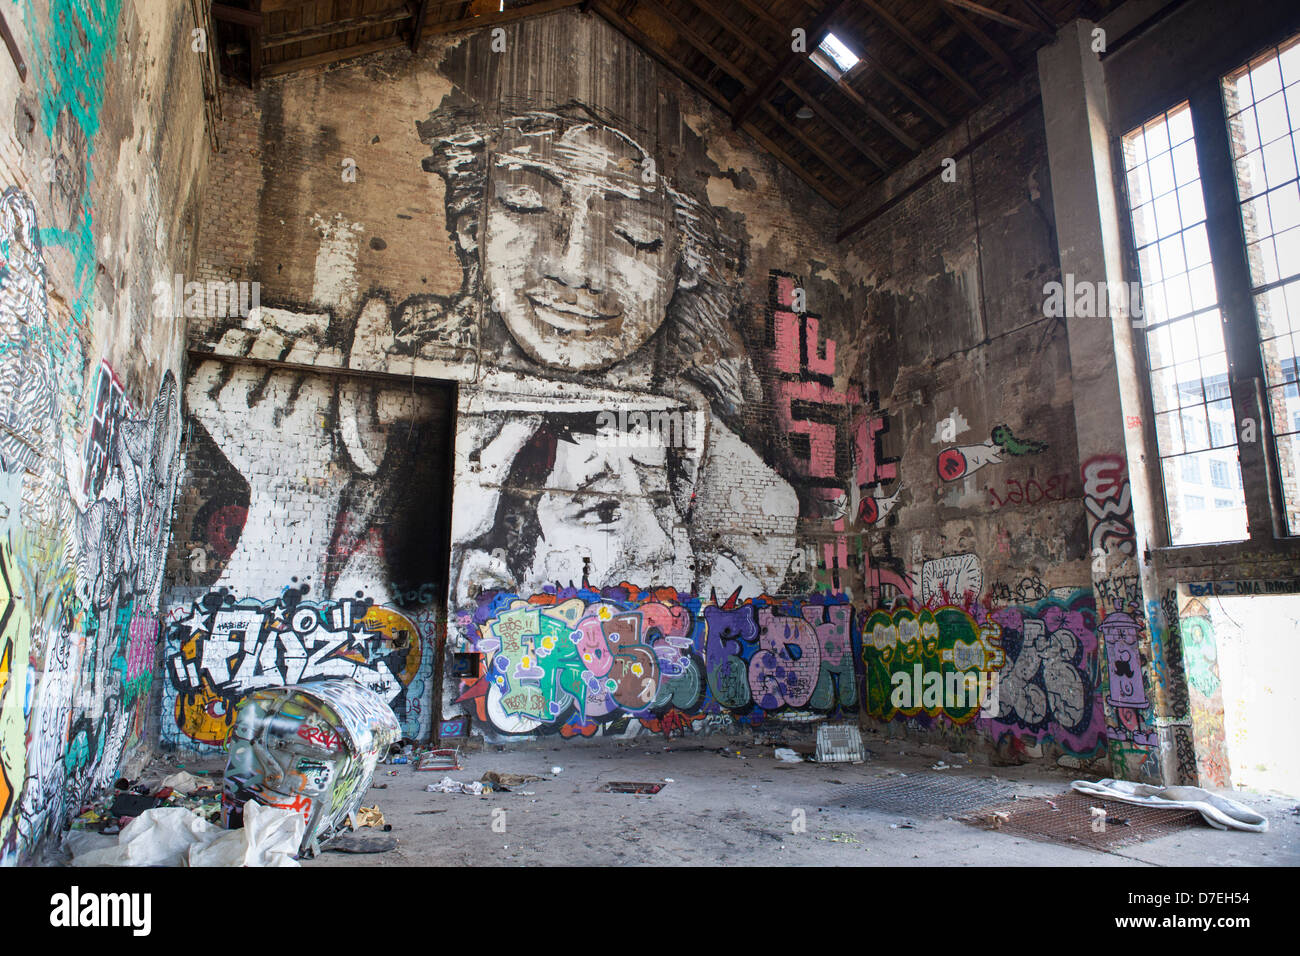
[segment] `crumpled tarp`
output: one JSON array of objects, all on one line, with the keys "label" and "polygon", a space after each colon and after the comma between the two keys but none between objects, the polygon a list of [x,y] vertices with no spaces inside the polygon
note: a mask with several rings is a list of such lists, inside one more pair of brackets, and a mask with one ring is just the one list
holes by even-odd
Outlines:
[{"label": "crumpled tarp", "polygon": [[163,778],[158,789],[170,788],[184,795],[188,795],[197,790],[211,786],[208,782],[197,777],[187,771],[181,770]]},{"label": "crumpled tarp", "polygon": [[241,829],[227,830],[208,822],[188,809],[173,807],[156,808],[144,811],[124,828],[113,845],[94,847],[89,840],[68,840],[75,866],[254,866],[291,867],[300,865],[295,858],[305,830],[305,820],[295,811],[250,803],[245,808],[244,825]]},{"label": "crumpled tarp", "polygon": [[426,786],[426,792],[463,793],[478,795],[484,792],[484,784],[477,781],[467,783],[458,781],[446,775],[439,783]]},{"label": "crumpled tarp", "polygon": [[1197,810],[1211,826],[1222,830],[1237,829],[1255,832],[1266,832],[1269,824],[1265,817],[1235,800],[1211,793],[1201,788],[1188,786],[1161,787],[1108,778],[1095,782],[1077,779],[1071,785],[1074,790],[1088,795],[1146,807]]}]

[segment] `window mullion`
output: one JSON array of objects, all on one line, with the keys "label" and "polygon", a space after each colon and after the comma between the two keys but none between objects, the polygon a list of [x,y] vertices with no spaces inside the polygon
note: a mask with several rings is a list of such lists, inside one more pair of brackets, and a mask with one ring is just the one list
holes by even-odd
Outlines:
[{"label": "window mullion", "polygon": [[1238,432],[1238,449],[1247,514],[1248,531],[1251,542],[1264,543],[1287,534],[1281,485],[1277,471],[1271,424],[1263,392],[1263,366],[1236,185],[1235,172],[1219,80],[1213,77],[1195,89],[1189,99],[1205,206],[1207,236],[1224,327],[1231,396]]}]

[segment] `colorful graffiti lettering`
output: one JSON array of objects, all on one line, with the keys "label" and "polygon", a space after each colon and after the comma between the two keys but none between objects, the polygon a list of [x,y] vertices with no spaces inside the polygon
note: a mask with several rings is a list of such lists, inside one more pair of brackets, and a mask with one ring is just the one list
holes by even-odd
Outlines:
[{"label": "colorful graffiti lettering", "polygon": [[235,708],[241,696],[256,688],[348,676],[375,692],[397,712],[411,736],[427,732],[427,716],[419,705],[432,671],[432,656],[423,650],[427,640],[407,615],[361,598],[322,602],[306,601],[306,586],[289,588],[274,601],[236,600],[225,592],[213,592],[171,621],[167,629],[165,667],[170,683],[164,695],[164,712],[172,718],[162,738],[172,744],[222,746],[233,724]]},{"label": "colorful graffiti lettering", "polygon": [[474,650],[484,655],[484,673],[467,680],[457,703],[475,703],[480,719],[506,734],[550,733],[590,736],[598,727],[631,717],[648,727],[679,729],[705,714],[727,710],[748,713],[808,708],[820,711],[857,708],[852,608],[834,596],[786,603],[732,598],[708,604],[671,590],[645,592],[626,584],[601,590],[571,589],[524,598],[499,594],[484,597],[468,628]]},{"label": "colorful graffiti lettering", "polygon": [[1032,737],[1036,744],[1050,739],[1072,756],[1089,758],[1099,755],[1104,748],[1105,713],[1099,689],[1102,680],[1095,603],[1091,589],[1078,589],[1067,599],[1051,596],[1029,605],[992,610],[990,617],[1002,627],[1002,641],[1009,663],[1002,673],[999,689],[1000,710],[987,724],[994,736],[1007,732]]},{"label": "colorful graffiti lettering", "polygon": [[[878,609],[868,614],[862,626],[862,651],[866,712],[885,721],[899,715],[914,716],[923,712],[932,717],[942,714],[958,725],[972,721],[981,709],[979,699],[955,700],[955,696],[942,694],[949,685],[964,687],[967,675],[1000,671],[1005,664],[1000,625],[989,620],[979,624],[964,608],[948,605],[932,609],[901,608],[890,611]],[[901,706],[894,692],[896,687],[918,685],[926,693],[909,693],[910,701]],[[932,697],[931,688],[939,689]]]},{"label": "colorful graffiti lettering", "polygon": [[239,826],[248,800],[301,813],[306,827],[301,847],[305,853],[336,832],[361,803],[380,758],[401,733],[395,715],[380,697],[352,680],[331,679],[297,686],[279,687],[253,691],[242,700],[236,709],[222,796],[223,819],[228,826]]},{"label": "colorful graffiti lettering", "polygon": [[1107,551],[1113,547],[1125,554],[1132,555],[1136,548],[1132,520],[1131,494],[1126,459],[1117,455],[1101,455],[1090,459],[1081,466],[1085,506],[1087,513],[1091,549]]}]

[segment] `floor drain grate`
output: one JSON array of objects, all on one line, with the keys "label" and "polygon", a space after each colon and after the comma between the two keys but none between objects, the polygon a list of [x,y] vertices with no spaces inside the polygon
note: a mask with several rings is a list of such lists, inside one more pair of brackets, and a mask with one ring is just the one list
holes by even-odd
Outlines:
[{"label": "floor drain grate", "polygon": [[635,782],[608,782],[601,788],[604,792],[617,793],[648,794],[656,794],[665,787],[663,783]]},{"label": "floor drain grate", "polygon": [[[1165,836],[1178,831],[1205,825],[1200,813],[1194,810],[1153,808],[1100,799],[1071,791],[1050,798],[1032,797],[998,805],[983,807],[967,815],[962,821],[970,825],[1022,837],[1069,846],[1082,846],[1103,852]],[[1091,813],[1094,807],[1105,809],[1105,817]]]},{"label": "floor drain grate", "polygon": [[985,778],[975,778],[944,774],[923,772],[896,776],[859,784],[845,784],[823,793],[821,806],[828,808],[842,808],[918,816],[929,815],[941,816],[982,807],[992,801],[1009,798],[1013,791],[1009,784]]}]

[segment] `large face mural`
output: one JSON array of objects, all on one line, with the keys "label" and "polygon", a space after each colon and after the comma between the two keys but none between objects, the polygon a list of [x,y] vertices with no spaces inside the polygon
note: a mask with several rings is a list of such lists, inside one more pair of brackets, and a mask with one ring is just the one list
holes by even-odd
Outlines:
[{"label": "large face mural", "polygon": [[486,278],[491,302],[516,342],[531,358],[547,366],[585,371],[605,368],[630,356],[661,326],[676,283],[677,234],[673,204],[650,156],[630,138],[609,127],[583,123],[566,129],[507,129],[490,164],[486,254]]},{"label": "large face mural", "polygon": [[[403,355],[441,363],[464,382],[457,412],[448,602],[466,633],[483,594],[535,594],[552,587],[613,587],[624,581],[652,582],[685,594],[777,593],[787,575],[800,508],[796,490],[763,450],[747,407],[765,395],[742,331],[746,311],[744,230],[734,218],[666,177],[644,139],[578,108],[490,118],[438,109],[417,130],[430,151],[422,167],[443,182],[447,226],[462,270],[455,295],[414,295],[393,305],[375,296],[353,307],[305,313],[270,305],[259,318],[214,331],[223,351],[287,359],[345,342],[340,363],[370,369]],[[429,508],[400,468],[410,423],[428,423],[427,411],[385,407],[382,424],[361,390],[295,373],[234,367],[216,361],[199,365],[186,388],[191,411],[214,441],[208,446],[248,483],[247,518],[235,534],[224,523],[221,543],[232,557],[206,581],[228,600],[261,602],[284,587],[246,561],[271,538],[285,510],[305,511],[314,527],[296,529],[307,540],[312,600],[347,601],[359,590],[388,604],[399,590],[359,573],[370,567],[381,577],[402,573],[393,561],[361,561],[375,522],[403,507]],[[247,441],[249,420],[300,421],[316,442],[309,457],[329,463],[315,489],[255,466],[267,453]],[[192,635],[176,621],[167,654],[182,656]],[[232,701],[243,685],[236,679],[221,686]],[[736,514],[759,514],[762,532]],[[738,499],[738,474],[752,500]]]}]

